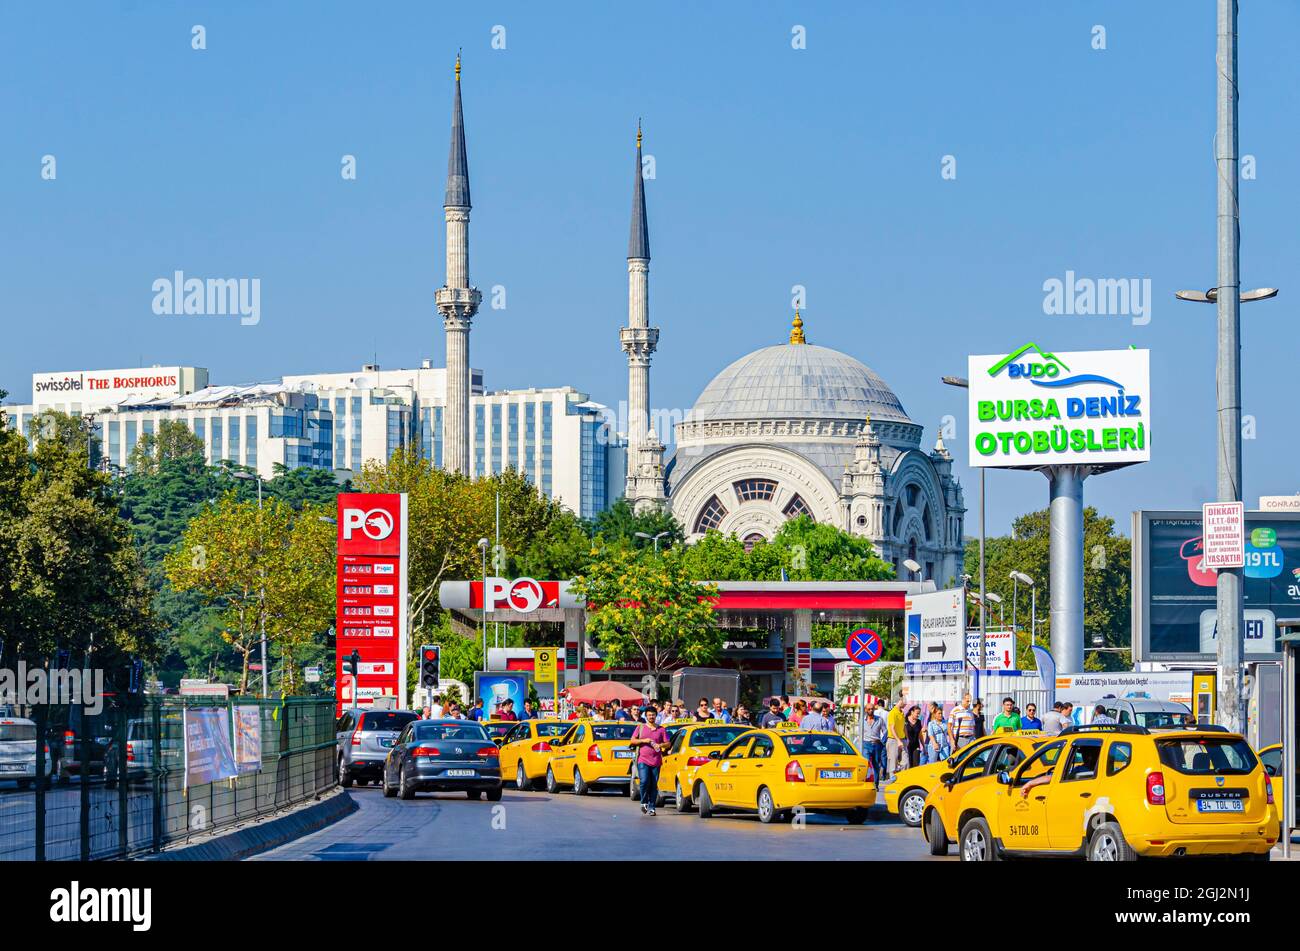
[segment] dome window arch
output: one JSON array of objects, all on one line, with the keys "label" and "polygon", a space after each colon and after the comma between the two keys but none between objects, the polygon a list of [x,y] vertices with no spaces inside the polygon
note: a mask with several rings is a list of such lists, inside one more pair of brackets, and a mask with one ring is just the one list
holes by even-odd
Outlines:
[{"label": "dome window arch", "polygon": [[707,501],[697,517],[694,526],[694,532],[702,534],[712,529],[717,529],[728,513],[726,508],[715,494]]},{"label": "dome window arch", "polygon": [[744,503],[754,501],[771,501],[775,495],[778,486],[777,482],[768,479],[755,478],[736,481],[733,487],[740,502]]},{"label": "dome window arch", "polygon": [[815,521],[811,511],[807,504],[800,495],[796,493],[782,510],[787,519],[794,519],[802,516],[806,516]]}]

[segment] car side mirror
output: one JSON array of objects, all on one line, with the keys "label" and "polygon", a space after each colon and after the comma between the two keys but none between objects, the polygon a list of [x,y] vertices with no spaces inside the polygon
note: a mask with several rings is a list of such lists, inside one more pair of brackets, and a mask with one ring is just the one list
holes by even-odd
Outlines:
[{"label": "car side mirror", "polygon": [[946,785],[950,785],[952,782],[955,774],[951,772],[946,772],[940,776],[940,783]]},{"label": "car side mirror", "polygon": [[711,759],[716,760],[721,758],[722,751],[714,749],[708,753],[708,758]]},{"label": "car side mirror", "polygon": [[1011,785],[1011,778],[1009,772],[1004,770],[998,772],[996,779],[998,784],[1007,786]]}]

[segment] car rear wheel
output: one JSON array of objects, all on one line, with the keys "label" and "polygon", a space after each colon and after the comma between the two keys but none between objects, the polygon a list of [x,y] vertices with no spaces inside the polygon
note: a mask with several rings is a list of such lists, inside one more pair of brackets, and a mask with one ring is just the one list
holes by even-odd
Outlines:
[{"label": "car rear wheel", "polygon": [[906,790],[899,800],[899,816],[906,825],[913,828],[919,828],[921,825],[926,794],[924,790],[917,788]]},{"label": "car rear wheel", "polygon": [[486,797],[489,802],[497,802],[501,801],[503,794],[503,789],[499,787],[497,788],[486,791]]},{"label": "car rear wheel", "polygon": [[980,817],[968,821],[960,830],[961,860],[965,862],[987,862],[998,861],[999,857],[987,822]]},{"label": "car rear wheel", "polygon": [[933,811],[929,814],[925,832],[930,855],[945,857],[948,853],[948,842],[942,821],[937,812]]},{"label": "car rear wheel", "polygon": [[864,808],[858,808],[849,811],[846,815],[846,819],[850,825],[861,825],[865,823],[868,817],[868,810]]},{"label": "car rear wheel", "polygon": [[522,761],[517,764],[515,779],[516,788],[521,791],[525,791],[529,789],[531,784],[527,776],[523,766]]},{"label": "car rear wheel", "polygon": [[1126,841],[1118,824],[1112,821],[1107,821],[1098,826],[1088,844],[1087,857],[1089,861],[1136,861],[1136,853]]},{"label": "car rear wheel", "polygon": [[762,787],[758,792],[757,801],[757,811],[759,820],[764,824],[770,824],[779,819],[770,790],[766,787]]},{"label": "car rear wheel", "polygon": [[702,783],[698,787],[698,816],[703,819],[710,819],[713,815],[713,809],[712,802],[706,787]]},{"label": "car rear wheel", "polygon": [[415,795],[415,788],[409,784],[404,768],[400,768],[398,782],[399,790],[399,798],[403,800],[412,800]]},{"label": "car rear wheel", "polygon": [[482,797],[482,790],[467,790],[466,793],[468,799],[477,801]]},{"label": "car rear wheel", "polygon": [[556,794],[560,790],[552,768],[548,766],[545,779],[546,787],[546,791],[551,794]]},{"label": "car rear wheel", "polygon": [[583,796],[589,794],[590,788],[583,778],[579,769],[575,767],[574,776],[573,790],[576,795]]},{"label": "car rear wheel", "polygon": [[681,786],[680,780],[675,780],[675,810],[680,813],[684,813],[688,811],[690,804],[689,798],[685,796]]},{"label": "car rear wheel", "polygon": [[338,782],[341,787],[345,788],[349,788],[353,785],[353,780],[343,759],[340,757],[338,761]]}]

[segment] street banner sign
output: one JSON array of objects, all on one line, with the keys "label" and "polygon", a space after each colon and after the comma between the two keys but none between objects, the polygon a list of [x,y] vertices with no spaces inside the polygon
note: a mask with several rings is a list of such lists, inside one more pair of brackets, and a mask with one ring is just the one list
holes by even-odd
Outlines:
[{"label": "street banner sign", "polygon": [[979,647],[980,633],[978,629],[966,631],[966,651],[967,661],[971,666],[986,670],[1008,671],[1016,669],[1016,656],[1014,632],[1010,630],[985,630],[985,658],[982,664],[979,660]]},{"label": "street banner sign", "polygon": [[1244,567],[1245,561],[1244,502],[1237,501],[1204,503],[1202,509],[1202,568],[1213,570]]},{"label": "street banner sign", "polygon": [[549,647],[535,648],[534,673],[536,679],[544,681],[555,681],[557,671],[557,648]]},{"label": "street banner sign", "polygon": [[1149,351],[1137,349],[1051,353],[1030,342],[1008,354],[972,355],[968,361],[969,397],[969,465],[976,467],[1025,468],[1082,464],[1111,468],[1150,461],[1151,425]]},{"label": "street banner sign", "polygon": [[965,649],[964,638],[966,609],[964,588],[955,588],[930,593],[909,595],[905,600],[906,622],[905,665],[907,674],[962,673],[965,668]]},{"label": "street banner sign", "polygon": [[[344,705],[370,706],[376,697],[393,697],[400,708],[407,707],[405,665],[407,633],[407,555],[408,535],[406,494],[341,493],[337,499],[337,552],[336,595],[337,599],[336,704],[340,713]],[[354,678],[344,678],[342,663],[355,649],[362,660]]]},{"label": "street banner sign", "polygon": [[850,659],[859,664],[864,666],[877,662],[883,653],[883,647],[880,636],[875,631],[868,628],[864,628],[855,631],[849,636],[846,647]]}]

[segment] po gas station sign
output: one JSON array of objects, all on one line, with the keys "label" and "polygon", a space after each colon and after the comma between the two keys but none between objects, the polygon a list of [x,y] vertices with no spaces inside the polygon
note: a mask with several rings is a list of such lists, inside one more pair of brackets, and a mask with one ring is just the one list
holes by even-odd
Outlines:
[{"label": "po gas station sign", "polygon": [[[348,493],[337,496],[336,643],[336,706],[340,712],[344,707],[372,705],[376,697],[395,697],[399,708],[407,707],[406,682],[403,674],[407,635],[407,495]],[[356,674],[344,673],[343,662],[355,650],[361,659]]]}]

